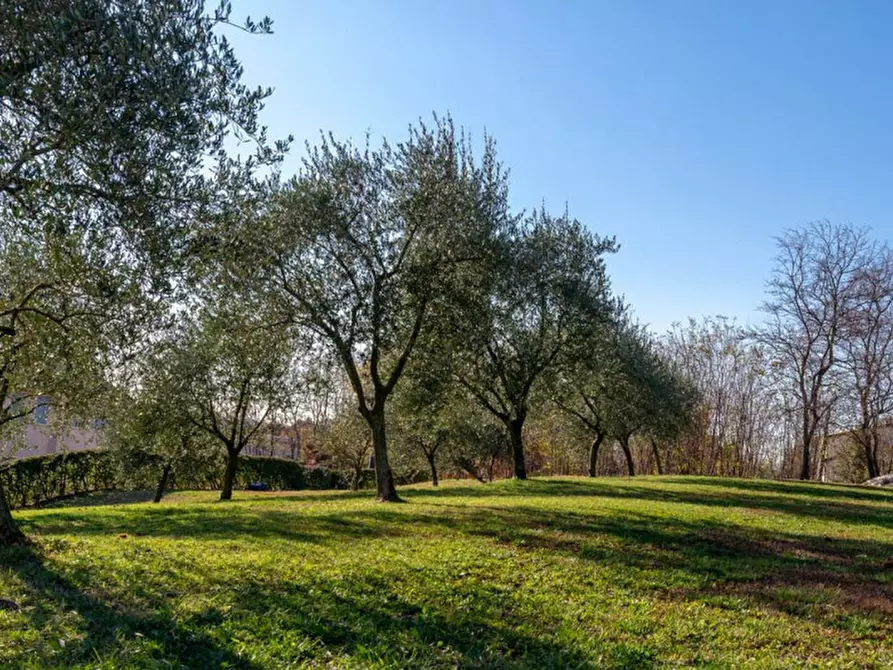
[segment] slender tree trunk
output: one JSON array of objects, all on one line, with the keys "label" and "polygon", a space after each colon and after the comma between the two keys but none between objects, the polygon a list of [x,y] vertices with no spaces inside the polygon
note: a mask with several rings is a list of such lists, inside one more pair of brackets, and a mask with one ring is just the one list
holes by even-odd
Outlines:
[{"label": "slender tree trunk", "polygon": [[863,439],[866,461],[868,472],[868,479],[874,479],[880,475],[880,470],[878,460],[877,447],[879,438],[875,430],[870,433],[866,432]]},{"label": "slender tree trunk", "polygon": [[439,485],[438,474],[436,464],[436,458],[434,453],[425,453],[426,457],[428,461],[431,473],[432,486],[436,487]]},{"label": "slender tree trunk", "polygon": [[810,480],[810,454],[813,430],[812,429],[808,414],[808,409],[804,407],[804,412],[802,430],[802,438],[803,442],[802,449],[802,461],[799,479],[803,480]]},{"label": "slender tree trunk", "polygon": [[22,544],[27,541],[25,536],[18,527],[13,518],[7,501],[5,492],[0,485],[0,547],[17,544]]},{"label": "slender tree trunk", "polygon": [[171,470],[171,464],[167,463],[164,467],[153,498],[153,503],[159,503],[161,500],[168,482],[169,477]]},{"label": "slender tree trunk", "polygon": [[524,455],[523,442],[523,437],[522,433],[523,429],[524,417],[522,416],[511,420],[508,423],[512,451],[513,465],[513,474],[515,479],[523,480],[527,480],[527,474]]},{"label": "slender tree trunk", "polygon": [[657,443],[655,439],[651,438],[650,440],[652,448],[653,456],[655,460],[656,468],[658,476],[663,474],[663,467]]},{"label": "slender tree trunk", "polygon": [[629,445],[629,436],[624,436],[620,438],[620,445],[625,456],[629,476],[631,477],[635,476],[634,462],[633,461]]},{"label": "slender tree trunk", "polygon": [[224,476],[224,481],[220,496],[220,500],[231,500],[233,488],[237,467],[239,451],[228,447],[227,460]]},{"label": "slender tree trunk", "polygon": [[597,463],[599,451],[603,440],[603,436],[600,432],[595,438],[590,446],[589,455],[589,460],[588,477],[597,477]]},{"label": "slender tree trunk", "polygon": [[377,498],[379,502],[401,502],[397,493],[388,459],[386,430],[383,403],[377,401],[376,408],[370,415],[369,423],[372,432],[374,460],[376,478]]}]

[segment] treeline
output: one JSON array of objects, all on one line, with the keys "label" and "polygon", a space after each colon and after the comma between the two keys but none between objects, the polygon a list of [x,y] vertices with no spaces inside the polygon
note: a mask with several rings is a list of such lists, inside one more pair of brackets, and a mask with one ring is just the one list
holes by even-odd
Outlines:
[{"label": "treeline", "polygon": [[403,142],[358,148],[328,136],[309,148],[300,173],[291,179],[254,180],[249,194],[240,193],[212,217],[194,219],[191,230],[200,242],[190,270],[181,275],[191,292],[172,303],[168,327],[155,330],[128,364],[136,383],[106,391],[112,444],[138,455],[148,452],[173,464],[205,449],[223,450],[227,457],[220,498],[230,499],[241,452],[277,428],[283,415],[301,416],[300,403],[320,404],[319,394],[328,393],[331,405],[315,423],[321,448],[357,481],[371,461],[379,500],[397,501],[395,459],[423,458],[435,481],[439,462],[484,480],[506,459],[515,478],[527,478],[529,422],[550,412],[561,412],[588,441],[593,475],[601,448],[616,440],[630,474],[635,473],[632,439],[649,439],[660,471],[658,443],[674,439],[685,426],[693,393],[662,357],[654,339],[627,315],[627,308],[611,294],[603,257],[617,249],[613,239],[598,237],[576,220],[540,209],[524,214],[510,210],[508,182],[491,138],[484,138],[481,156],[449,117],[411,126]]},{"label": "treeline", "polygon": [[[155,463],[161,483],[214,452],[226,455],[220,498],[231,498],[241,452],[278,427],[314,416],[321,443],[357,474],[372,462],[379,500],[396,501],[394,463],[420,453],[433,475],[447,450],[446,468],[488,480],[508,461],[515,478],[527,477],[531,421],[556,408],[578,423],[594,464],[609,440],[616,439],[631,473],[633,438],[670,439],[684,423],[689,390],[661,359],[651,338],[611,292],[604,259],[618,248],[612,237],[596,235],[566,212],[516,211],[509,206],[509,180],[490,136],[476,143],[447,116],[413,124],[401,140],[356,145],[327,135],[307,146],[298,174],[284,179],[277,170],[289,141],[270,141],[257,119],[269,90],[245,88],[237,58],[221,33],[233,24],[227,1],[209,15],[201,2],[170,0],[112,7],[100,2],[76,8],[36,3],[0,12],[4,77],[0,158],[3,273],[0,310],[0,426],[12,446],[41,398],[51,397],[59,431],[72,415],[106,419],[108,444],[136,469]],[[0,496],[4,538],[17,538],[4,496]],[[267,19],[242,25],[248,32],[270,32]],[[227,152],[232,135],[244,140],[240,156]],[[364,426],[359,440],[351,434],[351,422]],[[355,454],[359,444],[368,445],[369,459]]]}]

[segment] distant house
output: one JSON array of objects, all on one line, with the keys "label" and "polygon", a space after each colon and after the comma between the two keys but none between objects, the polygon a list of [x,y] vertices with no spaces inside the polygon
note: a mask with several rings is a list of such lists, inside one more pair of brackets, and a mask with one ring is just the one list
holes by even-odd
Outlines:
[{"label": "distant house", "polygon": [[[30,402],[34,402],[33,412],[20,420],[26,422],[23,435],[5,445],[0,442],[0,457],[9,455],[9,448],[13,448],[12,457],[16,459],[66,452],[100,448],[103,441],[102,433],[106,422],[100,418],[83,423],[73,421],[62,427],[52,420],[52,405],[49,396],[39,396]],[[300,461],[311,467],[327,460],[327,455],[318,453],[313,439],[314,431],[310,422],[301,422],[295,425],[274,424],[271,429],[258,434],[243,450],[244,455],[284,458]]]},{"label": "distant house", "polygon": [[252,441],[246,445],[242,453],[249,456],[259,456],[283,458],[299,461],[312,467],[326,460],[326,456],[319,453],[314,440],[314,427],[309,421],[302,421],[292,425],[274,424],[267,430],[256,435]]},{"label": "distant house", "polygon": [[[860,483],[868,479],[868,471],[865,462],[863,447],[856,439],[851,431],[843,431],[828,436],[820,466],[820,477],[822,481]],[[879,455],[881,474],[893,473],[893,416],[883,420],[879,430],[880,436]]]},{"label": "distant house", "polygon": [[66,451],[78,451],[97,448],[101,445],[102,429],[105,424],[104,420],[93,420],[84,424],[74,421],[63,427],[52,421],[53,408],[49,396],[39,396],[35,399],[30,401],[35,403],[32,413],[20,420],[26,422],[24,434],[16,440],[5,445],[14,449],[12,456],[17,459],[51,454]]}]

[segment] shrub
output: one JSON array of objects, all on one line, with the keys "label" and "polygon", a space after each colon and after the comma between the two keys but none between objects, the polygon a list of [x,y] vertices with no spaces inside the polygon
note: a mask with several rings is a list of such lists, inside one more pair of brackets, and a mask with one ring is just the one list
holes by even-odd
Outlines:
[{"label": "shrub", "polygon": [[0,470],[0,478],[12,506],[21,507],[60,497],[93,491],[113,489],[117,487],[117,478],[113,461],[108,452],[97,450],[67,452],[26,458],[15,461]]},{"label": "shrub", "polygon": [[344,488],[344,483],[338,475],[323,468],[307,468],[293,460],[271,457],[248,456],[240,458],[236,478],[236,485],[240,488],[244,488],[248,483],[259,481],[267,483],[272,490],[329,489]]}]

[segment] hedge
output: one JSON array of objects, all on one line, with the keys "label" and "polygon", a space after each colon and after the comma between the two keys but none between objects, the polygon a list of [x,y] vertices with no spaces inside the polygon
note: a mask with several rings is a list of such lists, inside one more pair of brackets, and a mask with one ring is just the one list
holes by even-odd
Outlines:
[{"label": "hedge", "polygon": [[[37,504],[58,498],[96,491],[130,489],[153,489],[161,473],[143,469],[138,473],[123,467],[115,458],[115,453],[104,450],[87,450],[30,457],[14,461],[0,469],[0,479],[10,505],[15,508]],[[254,456],[241,456],[234,486],[244,488],[249,482],[264,482],[273,490],[327,489],[346,488],[346,482],[338,474],[322,468],[307,468],[296,462],[288,459]],[[209,463],[207,467],[178,472],[174,468],[172,486],[181,489],[215,490],[222,486],[224,462],[222,456],[219,461]]]},{"label": "hedge", "polygon": [[21,507],[69,495],[117,488],[116,467],[106,451],[91,450],[24,458],[13,462],[0,470],[0,479],[11,507]]}]

